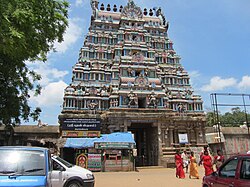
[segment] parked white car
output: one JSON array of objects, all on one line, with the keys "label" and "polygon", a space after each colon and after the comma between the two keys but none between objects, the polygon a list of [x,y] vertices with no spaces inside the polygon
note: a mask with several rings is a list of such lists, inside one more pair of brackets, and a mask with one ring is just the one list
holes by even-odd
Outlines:
[{"label": "parked white car", "polygon": [[88,170],[78,166],[74,165],[71,164],[61,158],[57,156],[53,156],[52,159],[52,165],[53,167],[51,179],[52,185],[54,187],[94,187],[95,180],[92,172]]}]

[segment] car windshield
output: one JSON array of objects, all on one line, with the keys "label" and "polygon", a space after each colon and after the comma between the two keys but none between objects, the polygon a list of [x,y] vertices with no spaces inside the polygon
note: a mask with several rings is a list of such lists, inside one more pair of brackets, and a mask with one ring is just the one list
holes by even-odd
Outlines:
[{"label": "car windshield", "polygon": [[63,164],[67,167],[69,168],[73,166],[72,164],[57,156],[55,157],[54,158]]},{"label": "car windshield", "polygon": [[13,149],[13,150],[0,149],[0,176],[3,175],[25,175],[29,176],[30,175],[34,176],[45,175],[45,161],[44,154],[42,151],[24,150]]}]

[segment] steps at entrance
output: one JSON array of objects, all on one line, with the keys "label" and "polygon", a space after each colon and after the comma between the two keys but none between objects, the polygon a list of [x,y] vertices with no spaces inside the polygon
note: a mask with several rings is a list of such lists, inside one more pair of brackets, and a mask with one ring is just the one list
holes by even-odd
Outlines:
[{"label": "steps at entrance", "polygon": [[139,170],[146,169],[161,169],[165,167],[162,166],[145,166],[141,167],[137,167],[135,168]]},{"label": "steps at entrance", "polygon": [[174,158],[177,150],[181,151],[181,153],[184,149],[185,150],[190,154],[190,148],[188,147],[162,147],[162,152],[161,165],[165,167],[171,168],[175,167],[175,160]]},{"label": "steps at entrance", "polygon": [[169,155],[173,156],[175,155],[177,150],[180,150],[178,151],[183,152],[183,150],[187,150],[186,151],[189,155],[190,153],[191,152],[189,147],[163,147],[162,149],[163,157],[168,157]]}]

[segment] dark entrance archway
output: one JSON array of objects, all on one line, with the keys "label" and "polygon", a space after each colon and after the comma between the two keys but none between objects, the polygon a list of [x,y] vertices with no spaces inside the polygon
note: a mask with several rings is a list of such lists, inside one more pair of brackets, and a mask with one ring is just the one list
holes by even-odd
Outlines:
[{"label": "dark entrance archway", "polygon": [[137,167],[142,166],[154,166],[158,165],[158,146],[157,129],[155,126],[154,128],[152,123],[131,123],[131,125],[128,129],[128,131],[130,131],[134,134],[135,142],[136,140],[137,156],[136,161],[135,163]]},{"label": "dark entrance archway", "polygon": [[138,108],[146,108],[146,97],[138,97]]}]

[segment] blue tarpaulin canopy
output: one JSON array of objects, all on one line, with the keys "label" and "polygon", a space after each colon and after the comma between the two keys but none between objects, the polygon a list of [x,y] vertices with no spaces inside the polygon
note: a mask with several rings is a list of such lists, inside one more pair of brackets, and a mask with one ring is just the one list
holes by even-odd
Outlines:
[{"label": "blue tarpaulin canopy", "polygon": [[106,134],[102,134],[100,138],[67,138],[66,142],[64,146],[64,147],[71,148],[89,148],[94,147],[94,143],[102,142],[105,143],[130,143],[135,144],[135,142],[133,138],[132,133],[128,132],[115,132],[117,133]]}]

